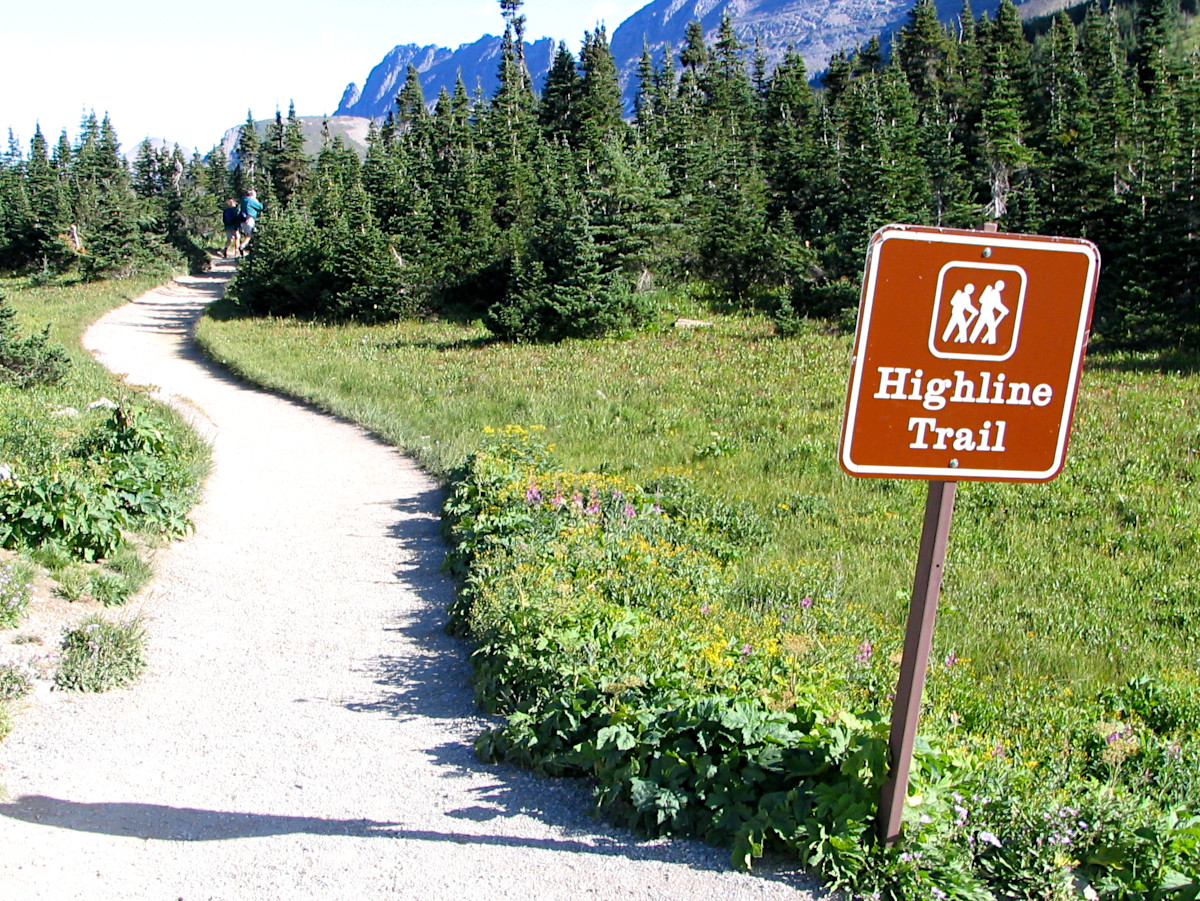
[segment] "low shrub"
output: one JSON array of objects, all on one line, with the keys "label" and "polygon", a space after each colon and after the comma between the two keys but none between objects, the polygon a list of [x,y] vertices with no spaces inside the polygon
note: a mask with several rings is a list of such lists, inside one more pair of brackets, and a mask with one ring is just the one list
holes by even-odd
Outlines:
[{"label": "low shrub", "polygon": [[50,544],[80,559],[91,561],[111,556],[122,544],[124,530],[157,532],[167,537],[178,537],[191,527],[186,515],[193,499],[196,479],[180,447],[171,440],[162,423],[145,409],[118,406],[100,423],[80,437],[67,455],[53,457],[42,469],[25,474],[14,470],[0,484],[0,547],[35,549]]},{"label": "low shrub", "polygon": [[4,295],[0,292],[0,383],[8,383],[22,388],[37,384],[52,384],[61,380],[69,369],[70,361],[63,346],[49,343],[50,325],[41,332],[24,337],[18,335],[15,324],[15,310],[4,300]]},{"label": "low shrub", "polygon": [[19,624],[28,606],[30,596],[31,586],[26,577],[19,567],[11,563],[1,563],[0,568],[0,628],[12,628]]},{"label": "low shrub", "polygon": [[26,669],[14,663],[0,664],[0,701],[17,700],[27,695],[32,688],[32,679]]},{"label": "low shrub", "polygon": [[449,628],[473,639],[476,697],[505,723],[479,737],[476,750],[487,760],[509,760],[548,774],[590,776],[597,781],[597,806],[612,818],[650,834],[681,833],[731,845],[740,866],[773,847],[792,853],[834,885],[871,898],[1029,898],[1196,899],[1200,892],[1200,758],[1194,685],[1135,682],[1103,698],[1063,700],[1036,686],[1008,728],[987,706],[971,664],[952,653],[936,663],[938,688],[928,698],[928,740],[918,741],[900,842],[885,850],[875,840],[876,803],[887,768],[888,723],[877,710],[894,684],[897,645],[882,637],[883,627],[835,593],[837,572],[814,562],[765,573],[738,564],[768,534],[751,511],[701,494],[688,480],[662,478],[639,485],[618,476],[560,471],[535,430],[512,427],[493,433],[457,476],[443,514],[452,549],[447,566],[463,578]]},{"label": "low shrub", "polygon": [[122,622],[111,622],[95,614],[86,618],[77,625],[64,631],[61,647],[61,655],[54,682],[59,688],[84,692],[100,692],[131,685],[145,669],[145,634],[139,619]]}]

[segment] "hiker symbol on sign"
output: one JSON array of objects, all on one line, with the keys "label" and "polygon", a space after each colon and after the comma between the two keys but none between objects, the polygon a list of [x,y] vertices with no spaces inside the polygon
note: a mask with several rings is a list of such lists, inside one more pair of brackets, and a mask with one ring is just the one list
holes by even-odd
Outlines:
[{"label": "hiker symbol on sign", "polygon": [[983,360],[1001,361],[1008,359],[1016,350],[1024,304],[1027,277],[1023,269],[1017,266],[959,262],[951,262],[941,268],[935,293],[929,337],[929,348],[934,357],[948,359]]}]

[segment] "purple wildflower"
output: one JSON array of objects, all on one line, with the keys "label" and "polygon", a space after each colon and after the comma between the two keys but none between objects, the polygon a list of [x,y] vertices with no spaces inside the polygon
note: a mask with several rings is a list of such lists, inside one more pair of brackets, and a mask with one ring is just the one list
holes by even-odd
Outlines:
[{"label": "purple wildflower", "polygon": [[623,514],[626,519],[631,519],[636,517],[637,513],[635,508],[632,504],[627,502],[623,509]]},{"label": "purple wildflower", "polygon": [[802,609],[810,609],[813,605],[813,599],[810,597],[806,597],[800,600],[799,605]]},{"label": "purple wildflower", "polygon": [[870,661],[874,650],[873,645],[869,640],[865,640],[860,644],[856,656],[856,660],[861,663],[866,663]]},{"label": "purple wildflower", "polygon": [[528,505],[536,505],[542,501],[542,496],[539,488],[535,485],[531,485],[526,492],[525,500]]}]

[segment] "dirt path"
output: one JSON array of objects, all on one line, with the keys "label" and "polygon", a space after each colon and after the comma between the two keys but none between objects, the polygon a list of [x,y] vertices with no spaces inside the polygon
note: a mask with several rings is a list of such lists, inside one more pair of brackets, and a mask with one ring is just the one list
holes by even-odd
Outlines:
[{"label": "dirt path", "polygon": [[590,819],[587,786],[478,763],[470,744],[484,724],[471,702],[466,648],[440,630],[452,586],[439,574],[438,489],[405,458],[355,427],[240,383],[202,361],[190,342],[191,324],[204,305],[221,294],[230,270],[224,264],[205,277],[180,279],[104,317],[84,341],[108,366],[183,406],[214,446],[214,470],[195,515],[196,533],[160,554],[157,579],[132,605],[148,619],[151,670],[135,688],[98,696],[42,695],[0,750],[0,898],[41,899],[520,899],[639,898],[810,899],[806,877],[779,867],[764,877],[731,872],[725,851],[689,842],[642,842]]}]

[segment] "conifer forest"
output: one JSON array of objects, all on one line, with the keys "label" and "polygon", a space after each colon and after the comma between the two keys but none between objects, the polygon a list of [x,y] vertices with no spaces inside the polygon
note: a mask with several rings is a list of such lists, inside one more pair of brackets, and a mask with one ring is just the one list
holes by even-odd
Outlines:
[{"label": "conifer forest", "polygon": [[426,315],[480,317],[499,338],[550,340],[630,329],[653,314],[655,292],[688,284],[725,308],[764,309],[784,324],[806,317],[838,319],[856,305],[866,244],[875,228],[891,222],[972,228],[994,220],[1002,231],[1086,237],[1100,245],[1103,267],[1093,329],[1094,346],[1153,348],[1195,347],[1200,337],[1200,52],[1193,0],[1093,3],[1025,23],[1009,0],[989,19],[964,10],[951,26],[938,21],[932,0],[920,0],[898,33],[834,56],[817,81],[794,52],[770,70],[762,52],[739,38],[727,17],[710,43],[697,21],[674,52],[642,55],[634,110],[626,111],[604,28],[586,34],[577,58],[564,43],[539,95],[524,68],[522,4],[507,2],[499,88],[489,98],[461,83],[429,104],[413,68],[387,120],[371,129],[365,160],[335,138],[313,158],[305,156],[298,118],[278,114],[262,139],[248,118],[231,161],[217,148],[201,160],[143,145],[131,166],[122,160],[112,124],[89,117],[74,145],[64,134],[52,151],[39,131],[26,152],[12,140],[0,163],[0,268],[108,276],[183,259],[200,268],[224,199],[254,186],[267,208],[232,293],[252,314],[373,320]]}]

